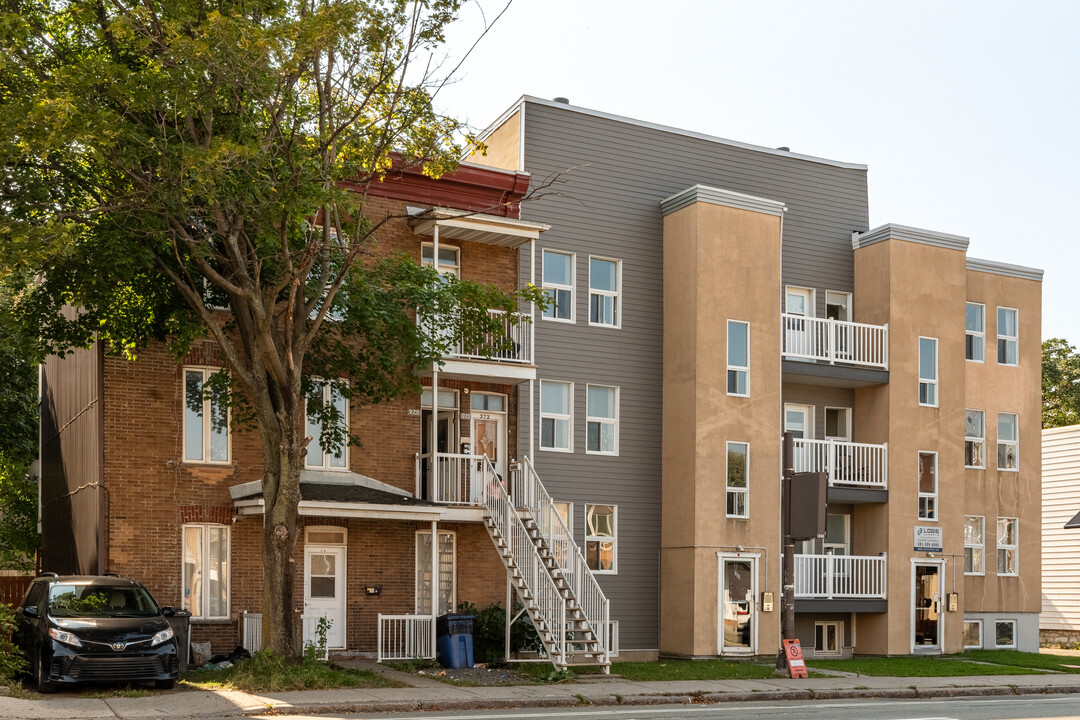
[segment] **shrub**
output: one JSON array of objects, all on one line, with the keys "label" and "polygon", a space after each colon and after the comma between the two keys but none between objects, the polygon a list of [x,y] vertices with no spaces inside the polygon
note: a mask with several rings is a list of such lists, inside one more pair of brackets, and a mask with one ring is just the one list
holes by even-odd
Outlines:
[{"label": "shrub", "polygon": [[[494,603],[482,609],[470,602],[460,602],[457,612],[474,615],[473,645],[474,659],[478,662],[497,664],[503,662],[505,645],[505,612],[500,603]],[[542,650],[542,645],[536,631],[527,615],[522,615],[511,625],[511,650]],[[513,615],[521,610],[521,606],[515,602]]]},{"label": "shrub", "polygon": [[6,682],[14,680],[16,676],[25,670],[27,666],[25,658],[12,641],[12,637],[15,627],[15,614],[13,609],[0,602],[0,682]]}]

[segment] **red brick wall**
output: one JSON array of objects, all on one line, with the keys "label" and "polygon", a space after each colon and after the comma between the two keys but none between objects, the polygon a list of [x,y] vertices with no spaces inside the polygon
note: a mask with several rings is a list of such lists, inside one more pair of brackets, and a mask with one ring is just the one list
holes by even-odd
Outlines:
[{"label": "red brick wall", "polygon": [[[107,491],[107,569],[143,582],[161,604],[181,607],[181,525],[185,522],[223,522],[231,524],[231,619],[220,622],[194,623],[191,640],[212,642],[214,653],[231,650],[240,640],[239,616],[243,610],[261,610],[261,517],[235,517],[229,486],[260,479],[263,465],[257,433],[231,431],[232,464],[223,466],[183,463],[183,365],[221,366],[216,343],[198,342],[180,365],[159,345],[142,351],[136,363],[108,356],[104,366],[105,472]],[[414,611],[415,522],[353,520],[348,522],[349,648],[373,651],[377,613],[410,613]],[[418,394],[376,407],[350,407],[350,427],[364,445],[349,448],[349,469],[412,492],[415,487],[415,455],[420,449],[420,422]],[[481,606],[505,599],[505,575],[482,525],[458,525],[458,600],[470,600]],[[462,276],[512,289],[516,286],[518,252],[507,248],[447,241],[461,248]],[[441,380],[440,386],[458,389],[462,413],[469,413],[469,397],[460,390],[499,392],[509,396],[508,421],[509,457],[516,457],[516,388],[509,386]],[[378,234],[379,249],[408,251],[419,261],[422,240],[397,219]],[[404,211],[401,203],[375,198],[368,201],[372,217]],[[382,584],[380,596],[362,595],[363,584]],[[302,608],[302,572],[297,574],[296,608]],[[303,567],[302,535],[296,551],[296,561]],[[319,519],[312,524],[347,524],[343,521]],[[469,421],[462,421],[463,436]]]}]

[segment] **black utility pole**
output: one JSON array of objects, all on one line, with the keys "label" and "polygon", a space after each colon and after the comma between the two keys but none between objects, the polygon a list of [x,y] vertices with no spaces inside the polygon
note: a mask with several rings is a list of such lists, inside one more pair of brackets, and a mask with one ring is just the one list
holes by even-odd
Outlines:
[{"label": "black utility pole", "polygon": [[[782,590],[781,594],[782,614],[781,640],[795,637],[794,570],[794,542],[791,532],[791,508],[792,482],[794,474],[794,453],[792,432],[783,433],[783,450],[782,464],[783,468],[781,505],[782,511]],[[782,641],[777,656],[776,668],[782,670],[787,668],[787,661]]]}]

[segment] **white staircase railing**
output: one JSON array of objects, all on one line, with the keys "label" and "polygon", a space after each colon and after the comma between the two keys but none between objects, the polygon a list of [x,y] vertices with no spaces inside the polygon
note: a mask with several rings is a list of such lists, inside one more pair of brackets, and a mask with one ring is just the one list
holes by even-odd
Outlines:
[{"label": "white staircase railing", "polygon": [[415,487],[416,497],[426,497],[429,501],[440,504],[479,506],[482,502],[483,487],[480,481],[483,455],[477,455],[439,452],[435,454],[435,461],[438,466],[438,482],[432,487],[431,453],[417,453],[415,457]]},{"label": "white staircase railing", "polygon": [[379,613],[378,617],[377,630],[377,661],[392,660],[409,660],[418,658],[435,659],[434,634],[432,625],[433,619],[431,615],[386,615]]},{"label": "white staircase railing", "polygon": [[796,554],[794,563],[795,585],[794,597],[799,598],[853,598],[886,599],[887,579],[887,558],[885,554],[879,556],[819,555]]},{"label": "white staircase railing", "polygon": [[782,313],[782,354],[787,357],[827,362],[831,364],[841,363],[875,368],[888,369],[888,325],[875,325]]},{"label": "white staircase railing", "polygon": [[870,444],[832,440],[794,439],[794,472],[827,472],[829,485],[848,485],[856,487],[887,489],[887,445]]},{"label": "white staircase railing", "polygon": [[481,468],[484,505],[488,516],[510,551],[514,567],[526,590],[521,598],[522,604],[536,612],[536,617],[529,613],[552,662],[558,667],[566,667],[566,619],[567,603],[545,565],[533,540],[528,533],[510,497],[505,484],[485,455]]},{"label": "white staircase railing", "polygon": [[529,457],[525,457],[522,463],[522,472],[518,473],[513,484],[513,498],[516,506],[528,509],[545,539],[562,572],[580,608],[604,650],[604,660],[608,661],[611,645],[609,636],[610,622],[610,603],[588,565],[581,549],[576,543],[536,472]]}]

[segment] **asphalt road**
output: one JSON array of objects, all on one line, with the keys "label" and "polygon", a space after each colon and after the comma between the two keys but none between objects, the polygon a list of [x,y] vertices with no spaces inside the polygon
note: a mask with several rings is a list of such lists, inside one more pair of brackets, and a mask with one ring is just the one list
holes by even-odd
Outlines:
[{"label": "asphalt road", "polygon": [[393,718],[401,720],[547,720],[673,720],[681,718],[696,720],[762,720],[776,718],[790,718],[794,720],[957,720],[1016,720],[1034,718],[1059,720],[1080,719],[1080,695],[1040,695],[1023,697],[980,697],[933,700],[799,701],[764,703],[726,703],[714,705],[640,706],[636,707],[581,709],[553,708],[376,714],[369,713],[340,715],[290,716],[290,720],[356,720],[374,718]]}]

